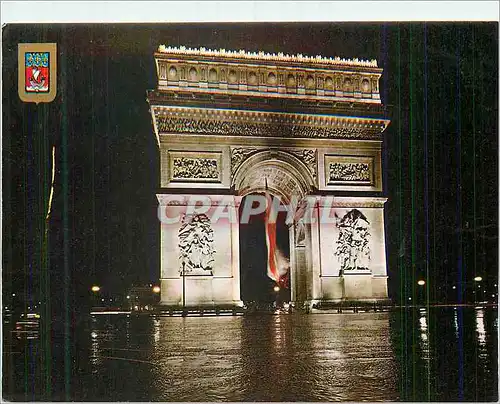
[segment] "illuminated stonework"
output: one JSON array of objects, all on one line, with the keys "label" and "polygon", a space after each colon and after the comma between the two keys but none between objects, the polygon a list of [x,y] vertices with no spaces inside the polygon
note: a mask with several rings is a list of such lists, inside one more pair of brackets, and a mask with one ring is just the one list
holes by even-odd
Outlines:
[{"label": "illuminated stonework", "polygon": [[339,259],[341,265],[340,269],[340,273],[359,271],[370,271],[369,265],[370,257],[370,249],[369,245],[370,233],[370,224],[364,214],[357,209],[353,209],[343,216],[342,218],[336,217],[336,226],[339,230],[339,235],[336,244],[336,249],[335,254]]},{"label": "illuminated stonework", "polygon": [[265,97],[296,98],[305,98],[321,100],[349,100],[380,104],[379,81],[382,71],[377,65],[376,60],[366,61],[355,59],[327,58],[320,56],[311,57],[300,55],[271,54],[262,52],[256,52],[197,49],[177,48],[160,46],[155,56],[160,89],[188,89],[192,92],[196,91],[251,95],[257,93]]},{"label": "illuminated stonework", "polygon": [[257,148],[253,148],[237,147],[231,149],[231,174],[234,175],[239,167],[243,161],[253,154],[257,152],[259,149]]},{"label": "illuminated stonework", "polygon": [[217,159],[190,158],[180,157],[173,159],[173,179],[184,179],[182,180],[191,179],[216,180],[219,178],[219,171]]},{"label": "illuminated stonework", "polygon": [[[302,162],[306,165],[314,179],[317,175],[317,165],[316,150],[312,149],[299,149],[281,148],[280,150],[284,151],[293,155],[297,157]],[[243,161],[245,161],[249,157],[259,151],[265,150],[269,150],[269,148],[252,148],[239,147],[231,149],[231,172],[233,176]]]},{"label": "illuminated stonework", "polygon": [[[383,133],[389,124],[380,97],[379,81],[383,72],[375,60],[346,59],[256,52],[161,47],[154,53],[158,85],[147,94],[154,131],[160,151],[160,188],[157,194],[161,211],[168,217],[199,209],[196,200],[209,204],[202,214],[210,218],[223,205],[227,205],[222,221],[210,222],[202,217],[191,222],[161,224],[161,300],[163,305],[178,306],[184,301],[189,306],[240,305],[240,226],[229,218],[239,218],[239,207],[244,197],[267,190],[283,202],[310,207],[314,220],[309,222],[298,214],[290,225],[290,263],[291,297],[296,307],[317,302],[352,300],[378,301],[387,299],[383,188],[381,171]],[[194,276],[182,276],[182,263]]]},{"label": "illuminated stonework", "polygon": [[180,271],[181,275],[197,275],[201,274],[206,275],[212,275],[212,267],[214,262],[214,258],[215,251],[213,247],[213,230],[209,218],[203,214],[199,214],[192,217],[185,217],[178,232],[180,255]]},{"label": "illuminated stonework", "polygon": [[347,155],[339,153],[329,153],[324,155],[324,175],[326,183],[326,187],[336,188],[340,190],[381,190],[381,182],[380,169],[376,166],[380,164],[377,156],[369,155]]},{"label": "illuminated stonework", "polygon": [[296,156],[307,166],[310,171],[313,178],[316,178],[317,172],[317,165],[316,150],[312,149],[308,149],[298,150],[290,149],[289,152]]},{"label": "illuminated stonework", "polygon": [[220,184],[222,180],[222,155],[219,151],[201,153],[183,150],[169,150],[165,158],[168,175],[168,182],[181,186],[188,185],[194,182],[213,184]]},{"label": "illuminated stonework", "polygon": [[354,117],[320,116],[311,115],[267,112],[239,111],[228,110],[173,107],[161,107],[153,106],[152,109],[154,122],[159,135],[164,134],[200,134],[209,135],[294,138],[317,138],[332,139],[336,138],[357,139],[373,139],[378,140],[390,121],[379,119]]},{"label": "illuminated stonework", "polygon": [[363,182],[370,181],[371,176],[369,164],[365,163],[344,163],[337,162],[329,164],[329,182],[344,181],[359,181]]},{"label": "illuminated stonework", "polygon": [[174,47],[163,45],[158,46],[158,52],[168,54],[178,55],[180,54],[210,57],[221,57],[229,59],[233,58],[238,59],[246,59],[262,61],[263,60],[290,62],[300,62],[308,64],[320,63],[321,64],[330,64],[344,66],[362,66],[377,67],[377,61],[374,59],[370,60],[348,59],[337,57],[324,57],[320,55],[314,56],[306,56],[301,54],[293,55],[285,54],[281,52],[277,53],[267,53],[262,51],[256,52],[248,52],[244,50],[229,50],[223,49],[215,50],[207,49],[203,47],[199,48],[188,48],[184,46]]}]

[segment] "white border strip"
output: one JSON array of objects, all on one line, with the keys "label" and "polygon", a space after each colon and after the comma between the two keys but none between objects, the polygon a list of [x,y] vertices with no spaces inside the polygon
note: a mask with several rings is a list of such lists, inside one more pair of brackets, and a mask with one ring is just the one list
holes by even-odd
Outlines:
[{"label": "white border strip", "polygon": [[1,1],[1,23],[60,23],[145,22],[274,22],[365,21],[381,22],[388,21],[499,21],[499,1],[419,1],[225,1],[100,1]]}]

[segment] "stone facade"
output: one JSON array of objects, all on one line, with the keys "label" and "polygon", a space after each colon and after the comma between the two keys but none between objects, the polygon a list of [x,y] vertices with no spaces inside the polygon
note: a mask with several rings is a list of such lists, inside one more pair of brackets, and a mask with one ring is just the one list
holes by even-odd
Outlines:
[{"label": "stone facade", "polygon": [[[160,47],[155,54],[158,79],[158,87],[148,92],[152,120],[160,151],[159,215],[167,218],[179,216],[183,220],[161,224],[161,287],[162,305],[179,306],[184,298],[186,305],[241,305],[238,208],[245,196],[264,191],[266,183],[270,192],[286,203],[297,201],[308,204],[314,220],[307,221],[298,217],[289,225],[291,298],[295,304],[349,300],[387,300],[387,286],[381,164],[382,133],[390,122],[385,118],[378,85],[382,72],[376,62],[333,58],[265,54],[236,51]],[[227,205],[224,219],[213,222],[208,218],[223,205]],[[203,201],[208,209],[200,214],[195,200]]]}]

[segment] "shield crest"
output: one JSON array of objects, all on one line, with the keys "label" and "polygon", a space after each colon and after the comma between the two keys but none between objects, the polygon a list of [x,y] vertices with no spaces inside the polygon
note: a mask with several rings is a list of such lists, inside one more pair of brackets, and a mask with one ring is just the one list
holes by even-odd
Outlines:
[{"label": "shield crest", "polygon": [[56,65],[57,61],[56,48],[56,44],[52,43],[34,43],[30,44],[19,44],[18,50],[19,68],[19,95],[22,101],[39,103],[40,102],[50,102],[55,98],[56,92]]}]

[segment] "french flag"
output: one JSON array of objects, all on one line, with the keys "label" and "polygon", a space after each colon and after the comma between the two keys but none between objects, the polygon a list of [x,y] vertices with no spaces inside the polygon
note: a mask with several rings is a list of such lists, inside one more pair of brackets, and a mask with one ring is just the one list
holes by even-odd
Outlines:
[{"label": "french flag", "polygon": [[276,220],[271,220],[272,214],[272,210],[273,206],[271,194],[268,192],[267,179],[266,180],[265,194],[266,200],[265,225],[266,237],[266,242],[268,254],[267,265],[267,274],[271,279],[277,283],[279,283],[280,277],[278,269],[277,257],[276,236]]}]

